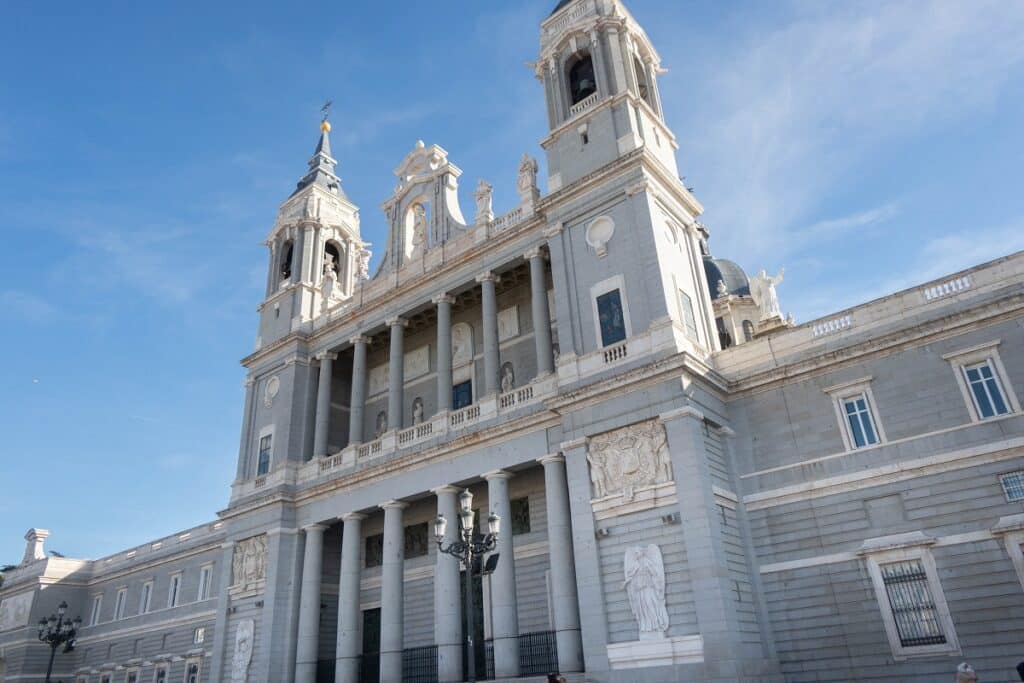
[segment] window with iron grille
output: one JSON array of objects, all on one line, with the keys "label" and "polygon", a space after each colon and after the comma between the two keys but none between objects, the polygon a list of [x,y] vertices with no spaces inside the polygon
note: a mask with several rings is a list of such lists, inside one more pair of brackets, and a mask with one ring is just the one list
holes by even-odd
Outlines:
[{"label": "window with iron grille", "polygon": [[916,559],[879,565],[881,573],[902,647],[908,647],[942,644],[947,643],[922,561]]},{"label": "window with iron grille", "polygon": [[979,415],[982,419],[1008,414],[1010,410],[998,380],[992,366],[991,360],[987,359],[985,361],[971,365],[964,366],[963,370],[973,399]]},{"label": "window with iron grille", "polygon": [[1024,502],[1024,471],[1019,471],[1001,475],[1000,480],[1004,493],[1008,502]]}]

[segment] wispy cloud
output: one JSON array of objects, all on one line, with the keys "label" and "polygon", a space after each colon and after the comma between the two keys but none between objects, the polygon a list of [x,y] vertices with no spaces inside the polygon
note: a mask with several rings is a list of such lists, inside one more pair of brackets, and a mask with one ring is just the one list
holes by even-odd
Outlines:
[{"label": "wispy cloud", "polygon": [[[968,3],[950,3],[933,0],[907,0],[891,2],[833,3],[797,3],[797,12],[774,26],[748,26],[748,33],[738,40],[717,44],[713,55],[666,45],[666,61],[692,64],[692,70],[713,76],[693,85],[701,106],[685,108],[695,118],[685,126],[696,133],[684,142],[683,169],[689,160],[701,170],[697,190],[710,208],[709,223],[724,226],[716,236],[718,246],[742,261],[769,252],[780,259],[799,245],[800,224],[843,189],[841,183],[863,161],[895,137],[932,132],[992,105],[1005,82],[1024,59],[1024,3],[984,0]],[[845,227],[825,222],[824,230]]]},{"label": "wispy cloud", "polygon": [[24,320],[35,323],[48,322],[54,319],[57,315],[57,308],[45,299],[29,292],[14,290],[0,290],[0,316]]}]

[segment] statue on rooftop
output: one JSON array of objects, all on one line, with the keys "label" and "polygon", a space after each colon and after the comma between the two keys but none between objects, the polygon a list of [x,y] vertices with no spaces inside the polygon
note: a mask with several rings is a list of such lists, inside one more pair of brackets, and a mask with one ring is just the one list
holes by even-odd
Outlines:
[{"label": "statue on rooftop", "polygon": [[782,317],[779,301],[775,287],[783,282],[784,268],[774,277],[768,277],[766,270],[762,269],[758,275],[750,278],[750,288],[752,296],[760,309],[762,321]]}]

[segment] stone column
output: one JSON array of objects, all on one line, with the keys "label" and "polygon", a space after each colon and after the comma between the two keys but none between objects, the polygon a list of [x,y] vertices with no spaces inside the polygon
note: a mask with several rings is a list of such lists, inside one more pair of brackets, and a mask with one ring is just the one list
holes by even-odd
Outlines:
[{"label": "stone column", "polygon": [[341,517],[344,524],[343,531],[339,587],[336,663],[336,683],[359,683],[359,662],[362,646],[361,638],[360,583],[362,544],[361,523],[366,516],[356,513],[349,513]]},{"label": "stone column", "polygon": [[454,297],[444,294],[432,299],[437,307],[437,359],[436,363],[437,373],[437,412],[452,410],[452,361],[451,338],[451,307],[454,302]]},{"label": "stone column", "polygon": [[403,427],[404,381],[404,330],[407,325],[407,321],[399,317],[387,321],[390,331],[389,382],[388,412],[387,417],[389,430],[399,430]]},{"label": "stone column", "polygon": [[236,481],[242,481],[248,476],[250,465],[250,445],[252,438],[252,425],[255,405],[256,380],[248,376],[244,382],[245,390],[245,399],[243,417],[243,423],[241,431],[238,460],[236,474]]},{"label": "stone column", "polygon": [[564,455],[554,454],[538,459],[544,468],[551,590],[553,602],[553,613],[557,644],[559,672],[581,672],[583,663],[579,608],[572,537],[569,496]]},{"label": "stone column", "polygon": [[495,274],[489,272],[477,277],[477,281],[481,284],[482,294],[482,315],[485,379],[485,395],[497,394],[500,390],[499,374],[500,370],[500,358],[498,336],[497,307],[495,286],[498,278]]},{"label": "stone column", "polygon": [[[498,514],[503,519],[496,550],[501,555],[496,570],[490,577],[491,613],[495,676],[499,679],[517,677],[519,672],[518,621],[515,566],[511,528],[511,509],[508,488],[508,482],[512,475],[506,471],[499,470],[483,475],[488,483],[488,500],[490,511]],[[481,525],[487,524],[485,519],[480,519]]]},{"label": "stone column", "polygon": [[305,542],[300,594],[295,683],[316,683],[317,664],[318,660],[323,537],[326,526],[314,524],[304,528]]},{"label": "stone column", "polygon": [[314,441],[313,458],[321,458],[327,456],[328,446],[333,368],[333,363],[337,358],[337,353],[325,352],[317,356],[320,362],[320,370],[317,396]]},{"label": "stone column", "polygon": [[[437,647],[438,667],[438,679],[440,683],[450,683],[462,680],[462,613],[460,593],[460,562],[453,556],[437,552],[434,582],[435,643]],[[458,540],[459,521],[457,501],[458,487],[444,486],[433,490],[437,498],[438,513],[443,515],[449,522],[445,538],[445,544]]]},{"label": "stone column", "polygon": [[535,248],[523,255],[530,263],[531,289],[531,301],[537,362],[538,376],[544,376],[554,371],[550,313],[547,294],[545,266],[544,258],[540,248]]},{"label": "stone column", "polygon": [[355,336],[350,341],[354,348],[354,354],[352,372],[349,425],[349,444],[358,444],[363,442],[363,432],[366,388],[367,380],[367,356],[370,339],[364,336]]},{"label": "stone column", "polygon": [[402,680],[402,661],[404,626],[404,536],[403,511],[409,505],[396,501],[389,501],[379,506],[385,511],[384,529],[381,598],[380,675],[380,683],[390,683]]}]

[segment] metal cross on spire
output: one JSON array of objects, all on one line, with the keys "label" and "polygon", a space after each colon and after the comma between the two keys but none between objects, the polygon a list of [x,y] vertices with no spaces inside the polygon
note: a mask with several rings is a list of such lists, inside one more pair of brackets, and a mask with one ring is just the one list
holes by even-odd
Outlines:
[{"label": "metal cross on spire", "polygon": [[322,117],[322,121],[326,121],[331,107],[333,103],[332,100],[327,100],[321,109]]}]

